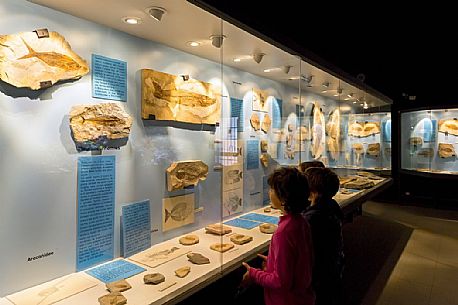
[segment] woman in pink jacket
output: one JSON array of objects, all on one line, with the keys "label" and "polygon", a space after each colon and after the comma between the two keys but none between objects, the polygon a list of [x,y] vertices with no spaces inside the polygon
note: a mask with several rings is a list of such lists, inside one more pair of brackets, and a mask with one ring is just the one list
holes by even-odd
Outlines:
[{"label": "woman in pink jacket", "polygon": [[265,305],[313,305],[315,298],[311,283],[313,257],[312,244],[309,224],[300,214],[307,208],[309,193],[306,177],[295,168],[281,168],[272,173],[268,180],[270,188],[269,193],[272,207],[282,209],[284,216],[280,217],[278,227],[271,240],[268,258],[262,256],[266,261],[266,267],[261,270],[251,267],[246,263],[242,263],[247,269],[242,281],[242,286],[246,286],[251,283],[255,283],[264,287]]}]

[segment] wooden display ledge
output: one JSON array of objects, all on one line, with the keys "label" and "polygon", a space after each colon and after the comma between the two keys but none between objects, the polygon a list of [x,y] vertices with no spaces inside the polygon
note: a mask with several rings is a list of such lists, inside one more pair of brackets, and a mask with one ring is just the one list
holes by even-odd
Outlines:
[{"label": "wooden display ledge", "polygon": [[[202,254],[210,259],[210,264],[202,265],[195,265],[189,262],[186,254],[154,268],[145,267],[147,271],[126,279],[133,288],[122,293],[128,299],[128,304],[145,305],[174,304],[181,301],[232,271],[240,267],[242,262],[251,260],[259,253],[265,252],[269,248],[271,234],[261,233],[258,227],[249,230],[236,227],[232,227],[232,233],[225,236],[219,236],[205,233],[204,228],[188,233],[199,236],[200,243],[190,246],[183,246],[178,242],[179,236],[152,247],[159,246],[163,244],[173,244]],[[346,215],[367,200],[389,186],[392,179],[388,178],[377,182],[375,186],[370,189],[364,190],[349,195],[337,194],[336,199]],[[103,282],[96,286],[58,302],[57,305],[98,305],[98,298],[108,293]],[[253,241],[244,245],[237,245],[231,250],[222,254],[210,249],[210,243],[230,242],[230,236],[233,232],[253,236]],[[143,284],[143,275],[156,272],[162,273],[166,278],[166,282],[156,286]],[[191,273],[185,278],[175,277],[174,270],[184,266],[191,266]],[[264,213],[263,208],[248,212],[253,212],[273,216],[280,216],[279,210],[272,209],[272,213]],[[159,289],[174,281],[176,284],[160,293]],[[1,298],[0,305],[13,305],[7,298]],[[53,281],[39,285],[45,288]],[[28,293],[26,288],[22,293]],[[90,276],[82,272],[86,277]]]}]

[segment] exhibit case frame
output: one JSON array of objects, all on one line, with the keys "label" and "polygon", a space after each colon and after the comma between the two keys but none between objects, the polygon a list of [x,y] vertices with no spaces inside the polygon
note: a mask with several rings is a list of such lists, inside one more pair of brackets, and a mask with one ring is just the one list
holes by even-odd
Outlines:
[{"label": "exhibit case frame", "polygon": [[[0,305],[45,304],[99,304],[110,298],[134,304],[173,304],[235,269],[244,261],[267,249],[281,212],[270,208],[267,178],[278,166],[296,166],[304,161],[319,160],[337,171],[347,183],[352,182],[355,188],[343,187],[336,198],[343,210],[389,184],[391,179],[374,174],[388,174],[391,167],[389,115],[391,100],[354,79],[340,76],[279,45],[270,43],[243,29],[184,0],[158,1],[154,7],[144,7],[143,1],[120,1],[58,0],[2,0],[0,6],[0,93],[0,242],[2,253],[0,264]],[[113,287],[105,285],[125,279]]]}]

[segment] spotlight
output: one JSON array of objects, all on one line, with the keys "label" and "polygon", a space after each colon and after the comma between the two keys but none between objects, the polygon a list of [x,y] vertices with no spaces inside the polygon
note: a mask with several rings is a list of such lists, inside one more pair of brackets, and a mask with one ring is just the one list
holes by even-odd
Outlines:
[{"label": "spotlight", "polygon": [[189,75],[181,75],[181,76],[183,80],[184,81],[188,81],[190,77]]},{"label": "spotlight", "polygon": [[253,55],[253,59],[257,64],[258,62],[258,64],[262,61],[263,57],[267,54],[260,52],[258,53],[254,53]]},{"label": "spotlight", "polygon": [[123,17],[122,20],[126,23],[132,25],[136,25],[141,23],[141,19],[136,17]]},{"label": "spotlight", "polygon": [[167,12],[164,8],[155,6],[147,8],[147,10],[148,14],[154,19],[158,21],[161,21],[162,18]]},{"label": "spotlight", "polygon": [[196,47],[200,46],[200,43],[196,41],[188,41],[187,44],[188,45],[192,47]]},{"label": "spotlight", "polygon": [[282,67],[282,71],[286,74],[287,74],[289,73],[292,66],[287,65]]},{"label": "spotlight", "polygon": [[209,37],[211,41],[213,46],[217,48],[219,48],[221,47],[223,43],[223,39],[227,37],[224,35],[212,35]]}]

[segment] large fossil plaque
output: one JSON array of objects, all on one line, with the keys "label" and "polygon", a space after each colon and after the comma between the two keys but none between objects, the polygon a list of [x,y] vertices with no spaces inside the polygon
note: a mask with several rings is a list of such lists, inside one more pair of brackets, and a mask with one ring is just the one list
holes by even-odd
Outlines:
[{"label": "large fossil plaque", "polygon": [[141,74],[142,76],[142,119],[149,119],[152,117],[157,120],[167,120],[201,124],[209,124],[213,125],[220,120],[221,106],[221,96],[220,89],[215,85],[181,76],[177,76],[153,70],[143,69]]},{"label": "large fossil plaque", "polygon": [[379,134],[380,132],[380,123],[378,122],[354,122],[350,124],[349,125],[348,135],[350,136],[359,137],[367,137],[371,135]]},{"label": "large fossil plaque", "polygon": [[439,123],[439,132],[444,133],[452,134],[453,135],[458,136],[458,121],[455,117],[454,119],[440,120]]},{"label": "large fossil plaque", "polygon": [[174,162],[167,170],[167,179],[168,191],[172,191],[184,188],[188,186],[197,185],[199,181],[206,179],[208,172],[208,166],[203,162],[199,160],[193,160],[189,161],[184,161]]},{"label": "large fossil plaque", "polygon": [[73,52],[69,44],[62,35],[56,32],[49,32],[49,37],[39,38],[36,32],[22,32],[17,34],[7,35],[0,35],[0,79],[18,88],[29,88],[33,90],[43,89],[49,87],[62,80],[68,80],[80,78],[89,72],[89,68],[85,60]]},{"label": "large fossil plaque", "polygon": [[438,153],[441,158],[450,158],[456,156],[456,153],[453,144],[443,143],[439,143],[438,152]]},{"label": "large fossil plaque", "polygon": [[132,119],[118,104],[112,103],[105,103],[93,105],[80,105],[72,107],[70,114],[70,127],[75,144],[78,151],[83,151],[98,150],[108,148],[119,148],[127,143],[132,123]]}]

